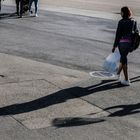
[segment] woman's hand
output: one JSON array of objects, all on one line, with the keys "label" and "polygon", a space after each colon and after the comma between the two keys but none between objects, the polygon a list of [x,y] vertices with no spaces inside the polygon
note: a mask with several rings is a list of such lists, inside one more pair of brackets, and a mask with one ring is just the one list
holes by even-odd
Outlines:
[{"label": "woman's hand", "polygon": [[116,48],[117,47],[115,47],[112,48],[112,52],[113,54]]}]

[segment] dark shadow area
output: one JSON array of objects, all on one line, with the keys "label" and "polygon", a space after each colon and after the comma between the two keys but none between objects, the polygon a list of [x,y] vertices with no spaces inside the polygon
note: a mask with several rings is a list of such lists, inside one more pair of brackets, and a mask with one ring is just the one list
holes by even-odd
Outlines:
[{"label": "dark shadow area", "polygon": [[81,87],[74,87],[66,89],[64,89],[54,93],[48,95],[31,101],[23,103],[17,104],[15,104],[7,106],[0,108],[0,115],[13,115],[18,114],[25,113],[33,111],[40,109],[57,104],[65,102],[68,100],[85,96],[96,93],[101,91],[105,91],[117,88],[121,88],[124,86],[120,84],[121,83],[113,80],[102,80],[101,82],[92,86],[86,87],[85,88]]},{"label": "dark shadow area", "polygon": [[4,78],[5,76],[6,75],[1,75],[0,73],[0,77]]},{"label": "dark shadow area", "polygon": [[18,18],[16,13],[0,13],[0,20],[3,19],[8,19],[13,18],[11,19],[15,18]]},{"label": "dark shadow area", "polygon": [[123,86],[118,83],[118,82],[112,83],[112,81],[114,82],[114,80],[104,80],[102,82],[93,86],[85,88],[79,87],[74,87],[58,91],[58,92],[39,98],[38,99],[23,103],[10,105],[5,107],[0,108],[0,115],[13,115],[17,114],[26,113],[32,111],[33,111],[47,107],[53,105],[65,102],[70,99],[72,99],[84,96],[95,93],[100,91],[107,90],[114,88],[119,88]]},{"label": "dark shadow area", "polygon": [[[104,109],[104,111],[108,111],[111,110],[116,109],[119,111],[115,111],[115,112],[110,114],[108,117],[122,117],[128,115],[137,114],[135,113],[140,113],[140,103],[136,103],[138,104],[123,105],[120,105],[111,107]],[[140,76],[138,76],[130,79],[131,81],[131,83],[140,82]]]},{"label": "dark shadow area", "polygon": [[88,118],[76,117],[72,118],[74,117],[69,117],[67,118],[57,118],[52,121],[52,125],[56,127],[69,127],[76,126],[87,125],[97,123],[104,122],[105,120],[104,119],[94,118]]},{"label": "dark shadow area", "polygon": [[131,83],[140,82],[140,76],[138,76],[130,79],[131,81]]},{"label": "dark shadow area", "polygon": [[116,117],[116,116],[120,117],[128,115],[137,114],[135,113],[140,113],[140,103],[136,103],[138,104],[124,105],[120,105],[111,107],[104,109],[104,111],[108,111],[114,109],[120,109],[120,110],[110,114],[109,117]]}]

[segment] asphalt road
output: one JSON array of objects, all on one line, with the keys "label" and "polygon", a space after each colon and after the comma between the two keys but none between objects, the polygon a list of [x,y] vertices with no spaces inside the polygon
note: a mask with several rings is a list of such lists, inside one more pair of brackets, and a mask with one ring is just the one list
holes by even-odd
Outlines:
[{"label": "asphalt road", "polygon": [[[101,11],[111,13],[117,13],[119,12],[121,7],[126,5],[130,7],[133,11],[135,16],[136,15],[139,16],[140,14],[140,10],[139,12],[140,6],[140,1],[138,0],[99,0],[101,1],[97,0],[40,0],[39,3],[40,10],[41,9],[47,9],[51,7],[56,8],[61,8],[61,9],[65,7],[68,8],[72,8],[84,10],[99,11]],[[1,4],[15,5],[15,1],[13,0],[6,0]]]}]

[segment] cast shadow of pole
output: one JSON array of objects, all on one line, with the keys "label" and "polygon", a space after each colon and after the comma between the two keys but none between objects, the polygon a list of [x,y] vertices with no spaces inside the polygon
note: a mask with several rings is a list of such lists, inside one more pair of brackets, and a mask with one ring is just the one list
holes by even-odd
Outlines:
[{"label": "cast shadow of pole", "polygon": [[52,125],[56,127],[69,127],[76,126],[87,125],[95,123],[100,123],[106,121],[104,119],[98,118],[88,118],[82,117],[84,118],[80,117],[68,117],[66,118],[57,118],[52,121]]}]

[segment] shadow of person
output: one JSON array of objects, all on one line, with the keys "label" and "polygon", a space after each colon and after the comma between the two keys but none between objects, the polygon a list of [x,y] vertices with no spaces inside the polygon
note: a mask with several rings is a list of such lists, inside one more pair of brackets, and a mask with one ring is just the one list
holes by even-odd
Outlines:
[{"label": "shadow of person", "polygon": [[121,83],[113,80],[103,80],[99,83],[85,88],[81,87],[73,87],[66,89],[64,89],[54,93],[48,95],[34,100],[23,103],[15,104],[3,107],[0,108],[0,115],[13,115],[18,114],[25,113],[33,111],[40,109],[57,104],[65,102],[68,100],[85,96],[99,92],[108,90],[116,88],[120,88],[124,86],[120,84]]},{"label": "shadow of person", "polygon": [[16,17],[17,19],[17,17],[16,13],[0,13],[0,19],[4,19],[15,18]]},{"label": "shadow of person", "polygon": [[131,81],[131,83],[140,82],[140,76],[138,76],[130,79]]},{"label": "shadow of person", "polygon": [[135,113],[140,113],[140,103],[136,103],[138,104],[126,105],[121,105],[110,107],[103,110],[106,111],[114,109],[120,109],[120,110],[110,114],[109,117],[116,117],[116,116],[120,117],[128,115],[137,114]]},{"label": "shadow of person", "polygon": [[86,125],[96,123],[100,123],[106,121],[104,119],[96,118],[90,118],[82,117],[84,118],[80,117],[68,117],[66,118],[57,118],[52,121],[52,125],[56,127],[70,127],[75,126]]}]

